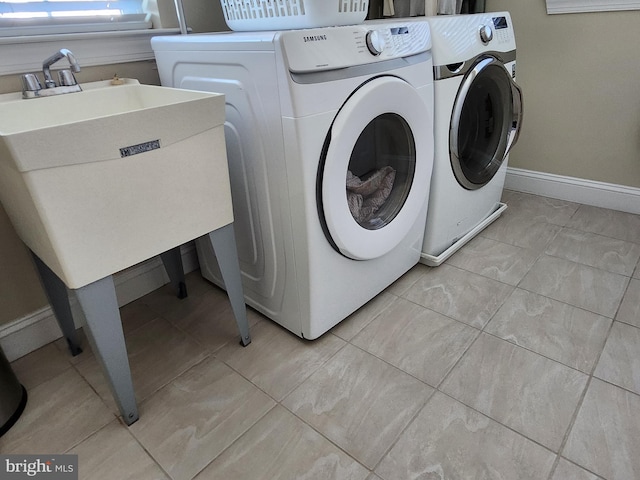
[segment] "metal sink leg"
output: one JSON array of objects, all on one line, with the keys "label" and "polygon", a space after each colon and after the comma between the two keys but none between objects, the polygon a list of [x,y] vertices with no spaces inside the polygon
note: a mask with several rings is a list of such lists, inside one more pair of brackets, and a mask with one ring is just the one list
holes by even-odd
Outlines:
[{"label": "metal sink leg", "polygon": [[115,290],[112,275],[75,290],[76,295],[86,318],[87,326],[87,335],[95,355],[109,384],[112,393],[125,423],[130,425],[139,419],[139,414],[137,409],[126,348]]},{"label": "metal sink leg", "polygon": [[[117,405],[127,425],[134,423],[139,417],[133,387],[121,320],[112,275],[74,290],[86,320],[85,332],[96,358],[101,366]],[[67,287],[61,279],[43,262],[33,253],[34,259],[46,294],[73,356],[81,353],[78,337],[73,320]]]},{"label": "metal sink leg", "polygon": [[169,277],[171,283],[175,290],[179,299],[186,298],[188,295],[185,280],[185,278],[180,250],[180,246],[179,246],[161,254],[160,256]]},{"label": "metal sink leg", "polygon": [[233,224],[230,224],[209,233],[208,235],[214,250],[226,289],[232,308],[241,336],[241,344],[246,347],[251,341],[246,313],[246,308],[243,291]]},{"label": "metal sink leg", "polygon": [[35,253],[31,252],[34,260],[46,295],[70,350],[71,354],[75,356],[82,353],[70,306],[67,288],[64,283]]}]

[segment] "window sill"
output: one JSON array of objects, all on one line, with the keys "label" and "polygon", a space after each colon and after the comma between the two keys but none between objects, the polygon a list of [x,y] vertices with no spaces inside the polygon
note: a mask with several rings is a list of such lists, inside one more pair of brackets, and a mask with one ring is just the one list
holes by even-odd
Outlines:
[{"label": "window sill", "polygon": [[42,61],[61,48],[66,48],[72,51],[81,67],[149,60],[155,58],[149,41],[153,36],[178,34],[180,29],[174,28],[157,29],[71,34],[49,35],[22,37],[0,37],[0,48],[2,52],[0,64],[0,75],[10,75],[42,70]]},{"label": "window sill", "polygon": [[640,10],[640,0],[546,0],[548,14],[578,13],[585,12],[620,11],[625,10]]}]

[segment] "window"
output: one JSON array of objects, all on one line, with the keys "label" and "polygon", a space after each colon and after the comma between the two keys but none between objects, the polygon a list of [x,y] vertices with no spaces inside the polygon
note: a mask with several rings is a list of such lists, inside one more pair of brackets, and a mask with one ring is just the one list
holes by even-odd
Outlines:
[{"label": "window", "polygon": [[589,12],[610,11],[631,10],[640,10],[640,0],[546,0],[547,10],[548,14],[574,13]]},{"label": "window", "polygon": [[0,0],[0,83],[3,76],[41,71],[43,60],[62,48],[71,50],[82,68],[140,61],[154,60],[150,40],[153,36],[178,34],[180,30],[176,27],[174,2],[170,0]]},{"label": "window", "polygon": [[0,36],[27,36],[31,35],[80,33],[102,31],[147,29],[152,27],[151,16],[143,11],[142,0],[0,0]]}]

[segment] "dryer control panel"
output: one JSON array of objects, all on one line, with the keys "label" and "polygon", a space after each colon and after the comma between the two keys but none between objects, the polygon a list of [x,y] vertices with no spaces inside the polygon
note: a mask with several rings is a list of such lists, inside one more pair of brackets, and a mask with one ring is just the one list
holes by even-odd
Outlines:
[{"label": "dryer control panel", "polygon": [[279,40],[291,72],[299,73],[339,69],[416,55],[431,49],[431,39],[429,26],[426,21],[414,21],[406,23],[392,23],[373,25],[362,25],[290,31],[279,33]]},{"label": "dryer control panel", "polygon": [[492,19],[494,35],[495,40],[499,43],[507,43],[511,41],[513,36],[513,31],[509,24],[509,21],[506,16],[500,16],[498,17],[493,17]]},{"label": "dryer control panel", "polygon": [[509,13],[505,11],[468,15],[442,15],[429,18],[433,45],[432,51],[434,65],[446,67],[446,65],[466,62],[487,52],[516,52],[516,43],[514,29]]},{"label": "dryer control panel", "polygon": [[498,43],[509,43],[512,39],[512,35],[507,18],[503,16],[498,17],[493,17],[492,22],[480,25],[479,32],[480,41],[485,45],[487,45],[494,40]]}]

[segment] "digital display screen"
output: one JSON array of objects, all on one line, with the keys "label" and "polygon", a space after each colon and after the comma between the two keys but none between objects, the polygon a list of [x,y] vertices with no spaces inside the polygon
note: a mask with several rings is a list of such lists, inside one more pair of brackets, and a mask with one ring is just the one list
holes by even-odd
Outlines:
[{"label": "digital display screen", "polygon": [[493,20],[494,25],[496,29],[501,29],[508,28],[507,20],[506,17],[494,17]]},{"label": "digital display screen", "polygon": [[400,35],[407,34],[410,32],[409,31],[408,27],[404,26],[406,27],[395,27],[390,29],[392,35]]}]

